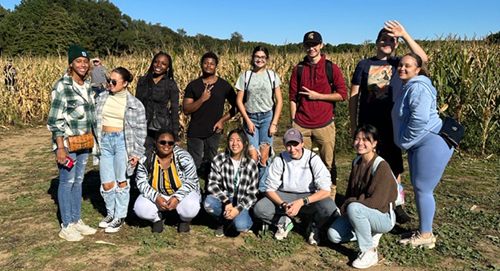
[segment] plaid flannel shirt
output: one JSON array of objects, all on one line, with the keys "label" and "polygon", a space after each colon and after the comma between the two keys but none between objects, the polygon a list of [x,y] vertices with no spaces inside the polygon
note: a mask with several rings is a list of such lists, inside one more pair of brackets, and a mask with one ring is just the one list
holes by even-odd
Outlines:
[{"label": "plaid flannel shirt", "polygon": [[73,87],[73,78],[66,74],[54,84],[52,95],[52,100],[46,127],[53,133],[53,150],[57,149],[56,138],[62,136],[64,140],[64,144],[67,148],[67,137],[77,135],[82,135],[88,133],[92,133],[92,125],[95,129],[96,122],[95,109],[93,98],[93,93],[89,79],[84,81],[85,88],[87,89],[87,96],[85,100],[81,92],[77,89]]},{"label": "plaid flannel shirt", "polygon": [[237,208],[240,213],[245,209],[249,209],[256,201],[257,199],[256,195],[257,191],[259,172],[257,165],[254,161],[243,156],[240,165],[240,171],[238,188],[235,195],[233,179],[235,175],[235,169],[230,157],[226,152],[222,152],[215,157],[211,165],[211,169],[208,180],[208,185],[207,189],[209,193],[214,194],[221,202],[229,198],[229,197],[236,196],[237,202],[232,204]]},{"label": "plaid flannel shirt", "polygon": [[[124,121],[124,131],[127,155],[140,158],[144,155],[145,151],[144,143],[145,143],[147,132],[145,109],[142,103],[135,97],[127,91],[125,112]],[[97,125],[96,130],[97,142],[100,142],[102,135],[102,113],[107,100],[109,96],[109,90],[101,92],[96,101]],[[97,144],[95,144],[93,154],[98,156],[101,154]]]}]

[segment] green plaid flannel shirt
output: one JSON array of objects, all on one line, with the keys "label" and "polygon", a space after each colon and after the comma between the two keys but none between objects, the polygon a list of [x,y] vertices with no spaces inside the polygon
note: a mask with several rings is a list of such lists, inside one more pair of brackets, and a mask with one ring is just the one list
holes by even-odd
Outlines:
[{"label": "green plaid flannel shirt", "polygon": [[87,91],[87,97],[84,99],[81,92],[77,89],[73,87],[73,81],[71,76],[66,74],[55,83],[52,93],[52,100],[46,127],[53,133],[53,148],[56,150],[57,146],[55,141],[58,136],[63,136],[65,146],[67,147],[67,137],[75,135],[80,135],[88,133],[92,133],[92,125],[95,129],[96,122],[95,107],[93,99],[93,92],[90,84],[90,80],[85,80],[84,84]]}]

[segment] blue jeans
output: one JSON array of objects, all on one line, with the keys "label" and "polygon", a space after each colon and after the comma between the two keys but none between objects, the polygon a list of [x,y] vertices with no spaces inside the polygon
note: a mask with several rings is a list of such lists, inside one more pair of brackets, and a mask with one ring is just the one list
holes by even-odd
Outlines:
[{"label": "blue jeans", "polygon": [[[247,131],[248,127],[245,121],[244,124],[244,128],[248,138],[250,146],[254,148],[260,154],[260,146],[264,144],[268,144],[272,149],[273,143],[273,137],[269,135],[269,131],[273,117],[273,111],[269,109],[269,111],[261,113],[248,113],[248,116],[255,126],[255,130],[253,135]],[[269,158],[265,167],[259,164],[259,192],[266,192],[265,182],[267,178],[268,174],[268,168],[271,161],[271,154],[269,154]]]},{"label": "blue jeans", "polygon": [[105,90],[104,86],[100,85],[102,86],[92,86],[92,88],[94,92],[94,99],[96,99],[99,95],[99,94]]},{"label": "blue jeans", "polygon": [[84,178],[85,170],[89,155],[88,149],[75,152],[69,152],[67,148],[68,156],[75,161],[73,166],[69,169],[58,163],[59,174],[58,197],[58,201],[63,227],[67,227],[71,223],[77,223],[81,218],[82,183]]},{"label": "blue jeans", "polygon": [[[129,192],[130,186],[126,176],[127,161],[128,159],[125,142],[124,131],[120,131],[118,132],[102,132],[102,138],[100,144],[101,153],[100,162],[100,174],[101,184],[110,183],[114,183],[113,189],[105,190],[101,185],[100,191],[106,205],[107,215],[111,215],[115,218],[126,218],[130,196]],[[125,187],[119,187],[118,182],[127,182]]]},{"label": "blue jeans", "polygon": [[367,251],[373,247],[377,247],[372,242],[372,236],[378,233],[385,233],[390,231],[393,227],[395,223],[395,216],[393,211],[385,213],[380,212],[379,210],[370,208],[360,203],[354,202],[348,205],[346,213],[342,217],[338,217],[330,227],[327,234],[330,241],[334,243],[357,241],[361,252]]},{"label": "blue jeans", "polygon": [[[204,208],[208,214],[212,216],[217,219],[220,224],[224,224],[228,221],[223,217],[223,212],[225,205],[217,198],[212,195],[208,195],[205,200],[203,204]],[[253,222],[249,214],[248,210],[244,209],[241,213],[236,216],[233,220],[234,225],[237,231],[245,231],[249,230],[252,226]],[[228,202],[232,202],[231,198]]]}]

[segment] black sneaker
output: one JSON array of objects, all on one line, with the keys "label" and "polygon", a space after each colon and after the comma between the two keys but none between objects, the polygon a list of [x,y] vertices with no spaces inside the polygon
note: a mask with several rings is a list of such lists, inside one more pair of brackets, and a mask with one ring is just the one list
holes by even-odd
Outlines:
[{"label": "black sneaker", "polygon": [[153,233],[162,233],[164,229],[164,220],[162,219],[158,221],[153,223],[152,230]]},{"label": "black sneaker", "polygon": [[178,233],[189,233],[190,229],[190,222],[188,222],[182,221],[178,226]]},{"label": "black sneaker", "polygon": [[115,218],[107,225],[109,226],[105,229],[105,233],[115,233],[119,231],[124,222],[124,219],[119,218]]},{"label": "black sneaker", "polygon": [[219,225],[215,231],[214,234],[217,237],[224,237],[224,227],[223,225]]},{"label": "black sneaker", "polygon": [[397,206],[396,207],[395,212],[396,218],[396,222],[400,224],[405,224],[411,222],[412,219],[411,218],[405,211],[402,207],[401,205]]}]

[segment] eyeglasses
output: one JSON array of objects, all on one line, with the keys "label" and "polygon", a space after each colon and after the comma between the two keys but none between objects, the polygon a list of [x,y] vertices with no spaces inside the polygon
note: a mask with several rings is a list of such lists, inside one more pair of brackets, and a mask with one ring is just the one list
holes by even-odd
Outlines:
[{"label": "eyeglasses", "polygon": [[161,145],[165,145],[168,144],[169,146],[173,146],[175,143],[175,141],[171,141],[161,140],[157,142]]},{"label": "eyeglasses", "polygon": [[267,58],[267,56],[261,56],[256,55],[252,56],[254,57],[254,59],[258,60],[256,59],[266,60]]}]

